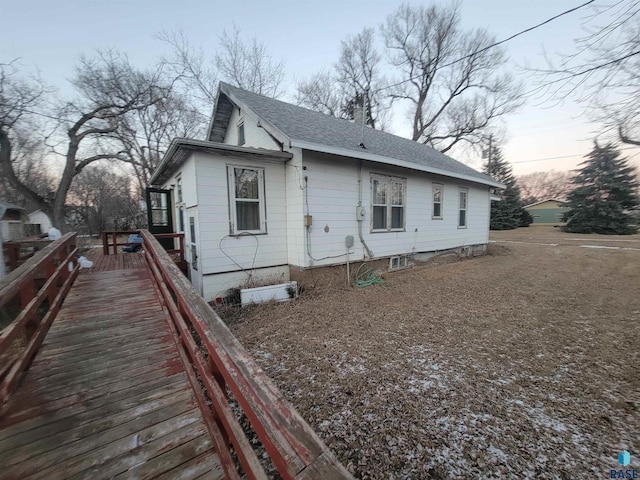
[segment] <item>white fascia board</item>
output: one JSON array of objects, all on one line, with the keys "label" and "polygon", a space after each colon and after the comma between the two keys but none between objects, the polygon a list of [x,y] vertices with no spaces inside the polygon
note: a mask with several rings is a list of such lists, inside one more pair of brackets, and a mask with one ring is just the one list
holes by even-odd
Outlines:
[{"label": "white fascia board", "polygon": [[369,153],[363,150],[361,153],[337,147],[333,147],[297,140],[291,140],[291,147],[297,147],[308,150],[365,160],[417,170],[453,178],[459,179],[503,189],[507,186],[498,182],[488,180],[484,180],[464,174],[457,173],[426,166],[415,163],[375,154]]}]

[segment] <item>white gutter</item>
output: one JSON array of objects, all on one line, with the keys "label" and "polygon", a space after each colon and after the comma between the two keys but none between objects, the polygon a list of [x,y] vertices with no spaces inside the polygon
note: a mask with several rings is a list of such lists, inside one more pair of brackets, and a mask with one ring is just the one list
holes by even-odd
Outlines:
[{"label": "white gutter", "polygon": [[264,157],[269,157],[286,161],[292,158],[292,153],[249,147],[245,147],[219,143],[206,140],[197,140],[177,137],[172,140],[159,165],[151,176],[149,183],[153,185],[166,168],[180,148],[200,150],[206,151],[211,150],[218,152],[225,152],[247,154],[253,154]]},{"label": "white gutter", "polygon": [[471,175],[461,174],[415,163],[407,161],[370,153],[365,151],[359,152],[338,147],[334,147],[297,140],[291,140],[291,146],[313,151],[360,159],[422,171],[448,177],[464,180],[475,183],[478,183],[501,189],[506,188],[506,185],[495,181],[480,179]]}]

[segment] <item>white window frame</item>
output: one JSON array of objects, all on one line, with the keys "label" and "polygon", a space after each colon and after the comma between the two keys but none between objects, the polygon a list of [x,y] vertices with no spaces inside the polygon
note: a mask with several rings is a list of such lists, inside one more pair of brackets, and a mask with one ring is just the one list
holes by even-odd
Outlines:
[{"label": "white window frame", "polygon": [[[370,182],[371,186],[370,190],[371,194],[371,219],[370,230],[372,233],[405,231],[406,225],[407,201],[407,178],[376,174],[371,174],[371,178]],[[386,228],[378,229],[374,229],[374,207],[382,207],[386,207]],[[374,188],[374,181],[383,182],[386,184],[386,204],[374,204],[375,195]],[[397,183],[402,185],[403,205],[395,205],[392,203],[393,199],[392,188],[392,183]],[[402,227],[392,228],[392,213],[394,208],[403,207]]]},{"label": "white window frame", "polygon": [[189,215],[189,234],[190,252],[191,268],[196,271],[198,271],[197,235],[196,218],[195,213],[191,212],[192,214]]},{"label": "white window frame", "polygon": [[[230,235],[251,234],[267,234],[266,219],[266,211],[264,173],[264,168],[245,165],[227,164],[228,190],[230,218],[229,217],[230,231]],[[240,199],[235,198],[235,168],[251,170],[258,172],[258,200]],[[259,204],[259,229],[246,230],[237,228],[237,202],[253,202]]]},{"label": "white window frame", "polygon": [[175,230],[178,232],[184,233],[186,228],[185,215],[185,205],[183,195],[183,186],[182,181],[181,174],[178,174],[175,178],[176,186],[175,190],[176,194],[175,196],[176,200],[175,204],[177,213],[176,218],[177,225]]},{"label": "white window frame", "polygon": [[[432,219],[441,220],[443,219],[444,193],[444,184],[433,182],[432,185]],[[440,202],[435,201],[435,195],[438,188],[440,189]],[[435,215],[435,205],[439,202],[440,208],[440,215]]]},{"label": "white window frame", "polygon": [[[468,225],[468,215],[469,193],[469,189],[467,188],[459,187],[458,204],[458,228],[462,229],[466,229]],[[461,214],[463,211],[465,212],[464,217],[465,221],[462,225],[460,221]],[[462,197],[463,193],[465,197],[465,201],[463,206]]]},{"label": "white window frame", "polygon": [[182,205],[184,204],[181,173],[175,177],[176,184],[176,188],[177,204]]}]

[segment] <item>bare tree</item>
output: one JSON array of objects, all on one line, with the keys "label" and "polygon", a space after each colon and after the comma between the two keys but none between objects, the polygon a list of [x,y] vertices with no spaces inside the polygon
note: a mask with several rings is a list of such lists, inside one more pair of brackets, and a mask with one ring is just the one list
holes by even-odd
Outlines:
[{"label": "bare tree", "polygon": [[3,94],[0,100],[0,161],[3,173],[18,192],[36,204],[50,216],[54,225],[60,228],[64,222],[64,207],[68,192],[74,179],[85,167],[99,160],[128,160],[124,155],[126,151],[119,143],[115,134],[125,116],[153,105],[165,97],[169,87],[162,84],[161,69],[145,72],[135,69],[124,56],[112,51],[99,52],[93,57],[84,57],[80,60],[73,83],[79,96],[77,100],[65,104],[58,111],[46,116],[55,119],[52,133],[46,137],[50,155],[62,158],[62,168],[53,199],[49,200],[21,180],[14,167],[16,139],[30,117],[38,113],[33,111],[45,91],[37,84],[16,78],[15,72],[8,71],[3,67],[0,90]]},{"label": "bare tree", "polygon": [[163,31],[158,34],[158,39],[172,47],[172,56],[163,60],[171,67],[175,78],[179,79],[192,99],[196,99],[196,106],[204,110],[202,121],[205,125],[208,120],[208,116],[216,100],[218,81],[218,71],[215,58],[206,56],[202,48],[193,45],[184,32],[180,29],[173,31]]},{"label": "bare tree", "polygon": [[159,164],[172,139],[176,137],[194,138],[202,135],[204,125],[200,112],[181,95],[174,91],[167,91],[165,95],[155,103],[143,109],[136,110],[122,117],[119,121],[119,126],[114,135],[123,147],[121,157],[131,165],[136,175],[139,191],[143,192],[149,185],[149,181],[153,173]]},{"label": "bare tree", "polygon": [[41,143],[36,141],[30,133],[42,127],[32,113],[36,109],[41,108],[48,90],[39,78],[21,78],[18,74],[18,62],[15,60],[7,64],[0,64],[0,171],[2,179],[2,185],[5,195],[15,201],[22,199],[32,192],[37,193],[32,199],[38,207],[43,207],[51,200],[49,188],[44,189],[41,181],[34,179],[36,172],[38,177],[42,177],[42,169],[36,169],[36,164],[40,163],[37,158],[41,151]]},{"label": "bare tree", "polygon": [[232,32],[223,31],[219,38],[219,50],[207,56],[202,48],[193,44],[182,30],[163,31],[158,34],[158,39],[171,47],[172,51],[171,55],[163,60],[170,66],[173,75],[183,86],[183,98],[189,98],[190,103],[194,103],[194,111],[202,113],[201,122],[205,127],[217,96],[218,81],[222,79],[242,88],[275,98],[282,94],[282,83],[284,79],[284,63],[273,59],[269,53],[267,47],[254,38],[248,43],[242,39],[240,30],[234,26]]},{"label": "bare tree", "polygon": [[223,30],[219,39],[220,51],[216,56],[216,63],[221,76],[240,88],[271,97],[279,97],[282,93],[281,86],[284,79],[284,62],[274,60],[269,54],[266,46],[254,37],[248,43],[243,40],[239,29],[234,25],[232,33]]},{"label": "bare tree", "polygon": [[483,29],[466,32],[460,28],[460,13],[458,3],[445,8],[436,4],[429,6],[412,6],[404,4],[388,17],[382,29],[390,63],[401,73],[391,93],[392,99],[409,103],[412,126],[412,139],[428,144],[445,152],[460,142],[475,144],[481,142],[486,131],[491,129],[497,119],[518,109],[523,103],[520,86],[509,74],[499,72],[507,60],[504,50],[498,47],[490,47],[496,40]]},{"label": "bare tree", "polygon": [[600,122],[623,143],[640,146],[640,105],[637,100],[640,96],[640,0],[619,0],[607,5],[596,4],[591,6],[592,12],[582,24],[585,35],[575,40],[575,50],[569,54],[560,54],[555,58],[547,56],[547,68],[533,70],[538,76],[537,85],[533,92],[550,102],[561,102],[572,96],[583,105],[594,121]]},{"label": "bare tree", "polygon": [[382,57],[375,48],[375,31],[371,28],[365,28],[362,32],[341,42],[341,50],[340,59],[334,67],[337,75],[337,81],[343,93],[343,103],[342,108],[349,118],[353,119],[355,115],[354,110],[364,102],[367,124],[374,128],[383,126],[390,106],[386,96],[383,92],[382,87],[385,81],[381,73],[382,63]]},{"label": "bare tree", "polygon": [[312,75],[309,79],[299,81],[297,86],[296,99],[296,103],[303,107],[329,115],[340,118],[344,116],[342,109],[342,97],[341,93],[337,87],[335,78],[332,72],[328,71],[321,71]]},{"label": "bare tree", "polygon": [[367,124],[374,128],[384,128],[388,120],[390,104],[383,88],[385,81],[382,75],[382,57],[375,48],[375,30],[366,27],[361,33],[348,37],[341,42],[340,56],[332,71],[321,71],[313,75],[309,79],[298,82],[296,99],[298,104],[304,107],[337,117],[355,120],[357,110],[361,110],[364,102]]},{"label": "bare tree", "polygon": [[548,199],[564,199],[568,193],[572,189],[571,182],[572,176],[570,172],[562,172],[550,170],[521,175],[517,177],[517,183],[520,188],[521,196],[524,204],[529,204]]},{"label": "bare tree", "polygon": [[76,178],[69,193],[69,204],[68,208],[71,212],[77,229],[84,230],[89,234],[98,234],[106,229],[125,230],[135,226],[135,222],[140,213],[139,204],[139,196],[134,194],[134,190],[130,177],[104,165],[93,164],[82,171]]}]

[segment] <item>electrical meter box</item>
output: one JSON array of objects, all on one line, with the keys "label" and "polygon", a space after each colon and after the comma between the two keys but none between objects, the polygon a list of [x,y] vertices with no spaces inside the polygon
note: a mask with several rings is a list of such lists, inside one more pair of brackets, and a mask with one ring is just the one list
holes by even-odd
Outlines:
[{"label": "electrical meter box", "polygon": [[361,206],[357,206],[359,207],[356,207],[356,217],[358,221],[360,221],[364,219],[366,215],[366,211],[365,207]]}]

